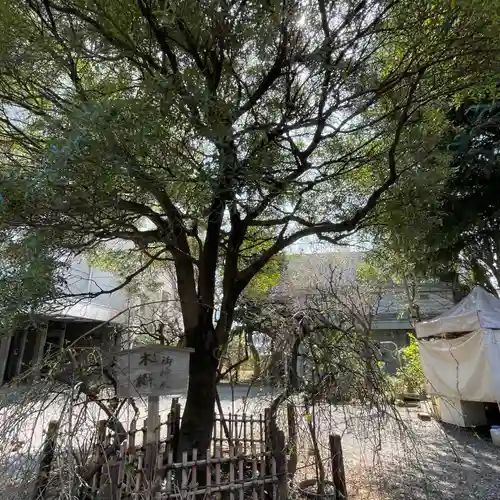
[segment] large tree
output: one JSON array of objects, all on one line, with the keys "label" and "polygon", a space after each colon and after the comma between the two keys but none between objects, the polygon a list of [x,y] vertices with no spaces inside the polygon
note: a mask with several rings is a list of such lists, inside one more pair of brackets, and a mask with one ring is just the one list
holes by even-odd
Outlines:
[{"label": "large tree", "polygon": [[474,101],[471,99],[449,112],[449,119],[457,128],[444,144],[452,154],[448,166],[449,174],[436,203],[431,205],[434,217],[439,222],[427,235],[428,247],[435,251],[433,261],[438,269],[444,265],[454,265],[466,273],[464,281],[483,286],[494,294],[498,294],[500,289],[500,204],[497,187],[500,180],[499,155],[500,135],[500,108],[496,101],[497,87],[486,95],[482,95]]},{"label": "large tree", "polygon": [[443,129],[447,131],[438,145],[433,165],[427,167],[430,177],[426,179],[421,168],[419,182],[415,183],[411,192],[404,187],[378,207],[378,227],[372,227],[375,245],[372,254],[383,267],[391,266],[401,277],[440,278],[452,282],[458,300],[473,286],[478,284],[497,295],[500,289],[500,204],[497,191],[497,184],[500,179],[499,158],[500,132],[500,108],[496,101],[498,85],[495,81],[492,86],[472,94],[459,106],[448,104],[442,109]]},{"label": "large tree", "polygon": [[252,2],[245,0],[13,0],[0,6],[0,119],[2,208],[0,226],[5,241],[17,244],[27,236],[49,243],[47,253],[64,250],[69,257],[110,242],[130,241],[146,258],[127,283],[159,258],[173,260],[184,326],[185,345],[194,348],[190,366],[190,379],[182,429],[182,447],[207,448],[212,427],[217,374],[221,350],[227,343],[238,298],[250,281],[275,255],[302,238],[315,236],[336,243],[370,222],[370,214],[409,168],[417,173],[419,164],[409,166],[408,157],[426,158],[441,132],[426,119],[440,100],[446,101],[481,81],[488,81],[498,52],[495,17],[455,3],[389,0],[292,0]]}]

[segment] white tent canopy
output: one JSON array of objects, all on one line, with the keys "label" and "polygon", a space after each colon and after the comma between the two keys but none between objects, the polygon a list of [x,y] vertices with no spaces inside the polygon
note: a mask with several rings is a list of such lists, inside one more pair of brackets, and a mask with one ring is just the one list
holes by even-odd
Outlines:
[{"label": "white tent canopy", "polygon": [[483,287],[476,286],[471,293],[460,302],[449,310],[437,317],[429,321],[421,322],[416,325],[416,332],[417,338],[424,338],[449,333],[470,332],[481,329],[500,329],[500,300],[482,288]]},{"label": "white tent canopy", "polygon": [[[481,287],[477,287],[459,303],[443,314],[429,321],[416,324],[416,328],[423,371],[428,383],[428,392],[443,397],[454,398],[459,401],[500,401],[500,300],[490,294]],[[447,337],[441,334],[465,333],[464,335]]]}]

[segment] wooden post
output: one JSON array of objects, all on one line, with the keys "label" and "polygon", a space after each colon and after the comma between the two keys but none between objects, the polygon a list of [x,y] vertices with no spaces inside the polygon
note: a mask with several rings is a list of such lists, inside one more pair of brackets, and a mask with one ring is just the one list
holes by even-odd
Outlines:
[{"label": "wooden post", "polygon": [[23,328],[23,329],[20,333],[20,337],[18,353],[16,362],[16,366],[15,373],[16,377],[20,375],[21,374],[24,354],[27,338],[28,332],[28,328]]},{"label": "wooden post", "polygon": [[179,445],[180,435],[181,413],[181,406],[179,402],[179,398],[173,398],[172,401],[172,448],[174,452],[174,458],[180,454]]},{"label": "wooden post", "polygon": [[48,322],[40,328],[37,332],[34,351],[34,358],[33,356],[34,364],[34,370],[35,378],[39,378],[41,368],[43,363],[44,349],[47,337],[48,327]]},{"label": "wooden post", "polygon": [[5,371],[9,354],[11,342],[13,335],[11,334],[7,334],[1,338],[0,343],[0,387],[4,382]]},{"label": "wooden post", "polygon": [[264,413],[264,420],[262,423],[262,416],[261,418],[260,429],[261,435],[261,439],[264,443],[263,449],[262,447],[260,452],[265,451],[272,449],[271,442],[271,417],[270,408],[265,408]]},{"label": "wooden post", "polygon": [[59,347],[61,354],[64,350],[65,340],[67,328],[67,323],[65,322],[62,330],[60,330]]},{"label": "wooden post", "polygon": [[100,488],[101,481],[102,475],[102,469],[101,456],[104,451],[104,443],[106,436],[106,420],[99,420],[97,424],[96,433],[96,444],[94,454],[95,466],[97,467],[95,472],[92,478],[92,494],[96,495]]},{"label": "wooden post", "polygon": [[145,466],[146,476],[149,481],[153,482],[157,458],[158,439],[159,429],[159,396],[148,396],[148,412],[146,430],[146,442],[144,443],[145,453]]},{"label": "wooden post", "polygon": [[339,435],[330,435],[329,439],[331,458],[333,481],[335,488],[336,500],[347,500],[347,491],[345,479],[345,474],[341,438]]},{"label": "wooden post", "polygon": [[59,428],[59,421],[51,421],[49,424],[46,438],[44,442],[40,463],[35,483],[35,486],[33,496],[33,500],[42,500],[46,498],[47,488],[49,481],[49,474],[54,456],[57,437],[57,433]]},{"label": "wooden post", "polygon": [[288,437],[288,441],[287,445],[289,457],[288,466],[288,474],[292,479],[297,469],[298,459],[298,452],[297,448],[298,442],[297,435],[296,414],[295,407],[293,403],[288,403],[287,408]]},{"label": "wooden post", "polygon": [[288,480],[288,476],[285,437],[283,431],[278,429],[275,417],[271,412],[270,408],[265,409],[266,449],[271,451],[271,458],[267,462],[267,473],[276,476],[277,484],[277,500],[287,500],[288,496],[287,486]]},{"label": "wooden post", "polygon": [[285,437],[283,431],[279,430],[277,432],[275,443],[275,448],[273,451],[275,472],[277,476],[277,500],[288,500],[288,493],[287,488],[288,480],[287,459],[285,451]]}]

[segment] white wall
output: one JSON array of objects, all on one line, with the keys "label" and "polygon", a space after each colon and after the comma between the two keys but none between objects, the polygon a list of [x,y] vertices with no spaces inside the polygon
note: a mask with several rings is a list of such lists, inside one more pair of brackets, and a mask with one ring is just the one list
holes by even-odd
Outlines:
[{"label": "white wall", "polygon": [[[175,294],[171,276],[165,274],[161,288],[147,293],[135,294],[129,294],[126,288],[110,293],[104,293],[94,298],[81,300],[65,309],[63,314],[76,317],[101,321],[108,321],[112,319],[115,323],[146,322],[159,319],[165,314],[171,318],[175,311],[175,305],[171,302],[160,304],[163,298],[171,301]],[[72,263],[71,269],[67,277],[69,293],[76,294],[91,294],[111,290],[123,282],[111,272],[100,270],[90,266],[83,258]],[[154,301],[157,304],[149,304]]]},{"label": "white wall", "polygon": [[[64,314],[77,317],[102,321],[107,321],[118,315],[116,322],[125,324],[128,320],[128,312],[119,316],[119,313],[128,309],[129,305],[129,297],[125,291],[120,290],[109,294],[103,294],[89,300],[85,298],[65,309]],[[102,291],[111,290],[120,284],[119,280],[110,272],[102,271],[89,266],[86,260],[82,259],[74,262],[67,278],[69,293],[75,294],[98,293]]]}]

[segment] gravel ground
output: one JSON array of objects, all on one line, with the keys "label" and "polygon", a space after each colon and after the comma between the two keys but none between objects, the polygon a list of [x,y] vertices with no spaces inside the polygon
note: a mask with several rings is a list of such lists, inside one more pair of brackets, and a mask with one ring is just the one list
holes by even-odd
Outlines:
[{"label": "gravel ground", "polygon": [[[500,449],[493,446],[487,432],[481,435],[473,430],[456,427],[431,421],[422,421],[417,416],[418,408],[397,408],[395,414],[388,415],[362,410],[358,406],[327,406],[318,411],[317,424],[321,430],[322,455],[328,457],[328,433],[340,433],[342,438],[345,466],[350,500],[390,500],[453,499],[500,500]],[[314,472],[314,459],[308,452],[310,444],[307,440],[298,444],[301,452],[297,476],[299,480]],[[251,390],[246,401],[247,413],[258,411],[270,401],[272,394],[264,391]],[[238,411],[238,396],[247,390],[239,387],[229,398],[228,388],[222,389],[223,401],[235,398],[236,404],[232,403],[232,409]],[[303,421],[300,429],[304,435],[305,425]]]},{"label": "gravel ground", "polygon": [[[338,406],[325,406],[318,411],[315,422],[320,430],[322,456],[329,457],[328,434],[339,433],[342,437],[347,482],[349,491],[349,500],[388,500],[455,499],[500,500],[500,448],[495,448],[489,439],[480,436],[472,431],[419,420],[416,409],[399,408],[399,414],[389,416],[348,405]],[[251,414],[261,412],[269,403],[272,398],[271,391],[241,386],[233,388],[227,385],[220,385],[219,390],[224,411]],[[300,456],[297,479],[304,479],[314,473],[314,459],[309,453],[310,443],[305,439],[299,443]],[[35,429],[29,429],[32,443],[42,441],[42,431],[57,409],[51,407],[48,414],[38,420]],[[161,409],[166,412],[171,402],[162,398]],[[301,418],[300,433],[305,436],[305,419]],[[5,439],[0,438],[0,455],[6,444]],[[1,499],[8,498],[4,485],[0,494]],[[327,468],[329,460],[324,460]]]},{"label": "gravel ground", "polygon": [[500,500],[500,449],[493,446],[490,440],[477,434],[472,430],[439,424],[434,421],[419,421],[416,409],[401,410],[400,422],[390,421],[382,425],[381,432],[377,432],[378,423],[366,416],[351,419],[346,427],[342,442],[344,450],[346,472],[351,500],[402,499],[409,500],[432,499],[464,499]]}]

